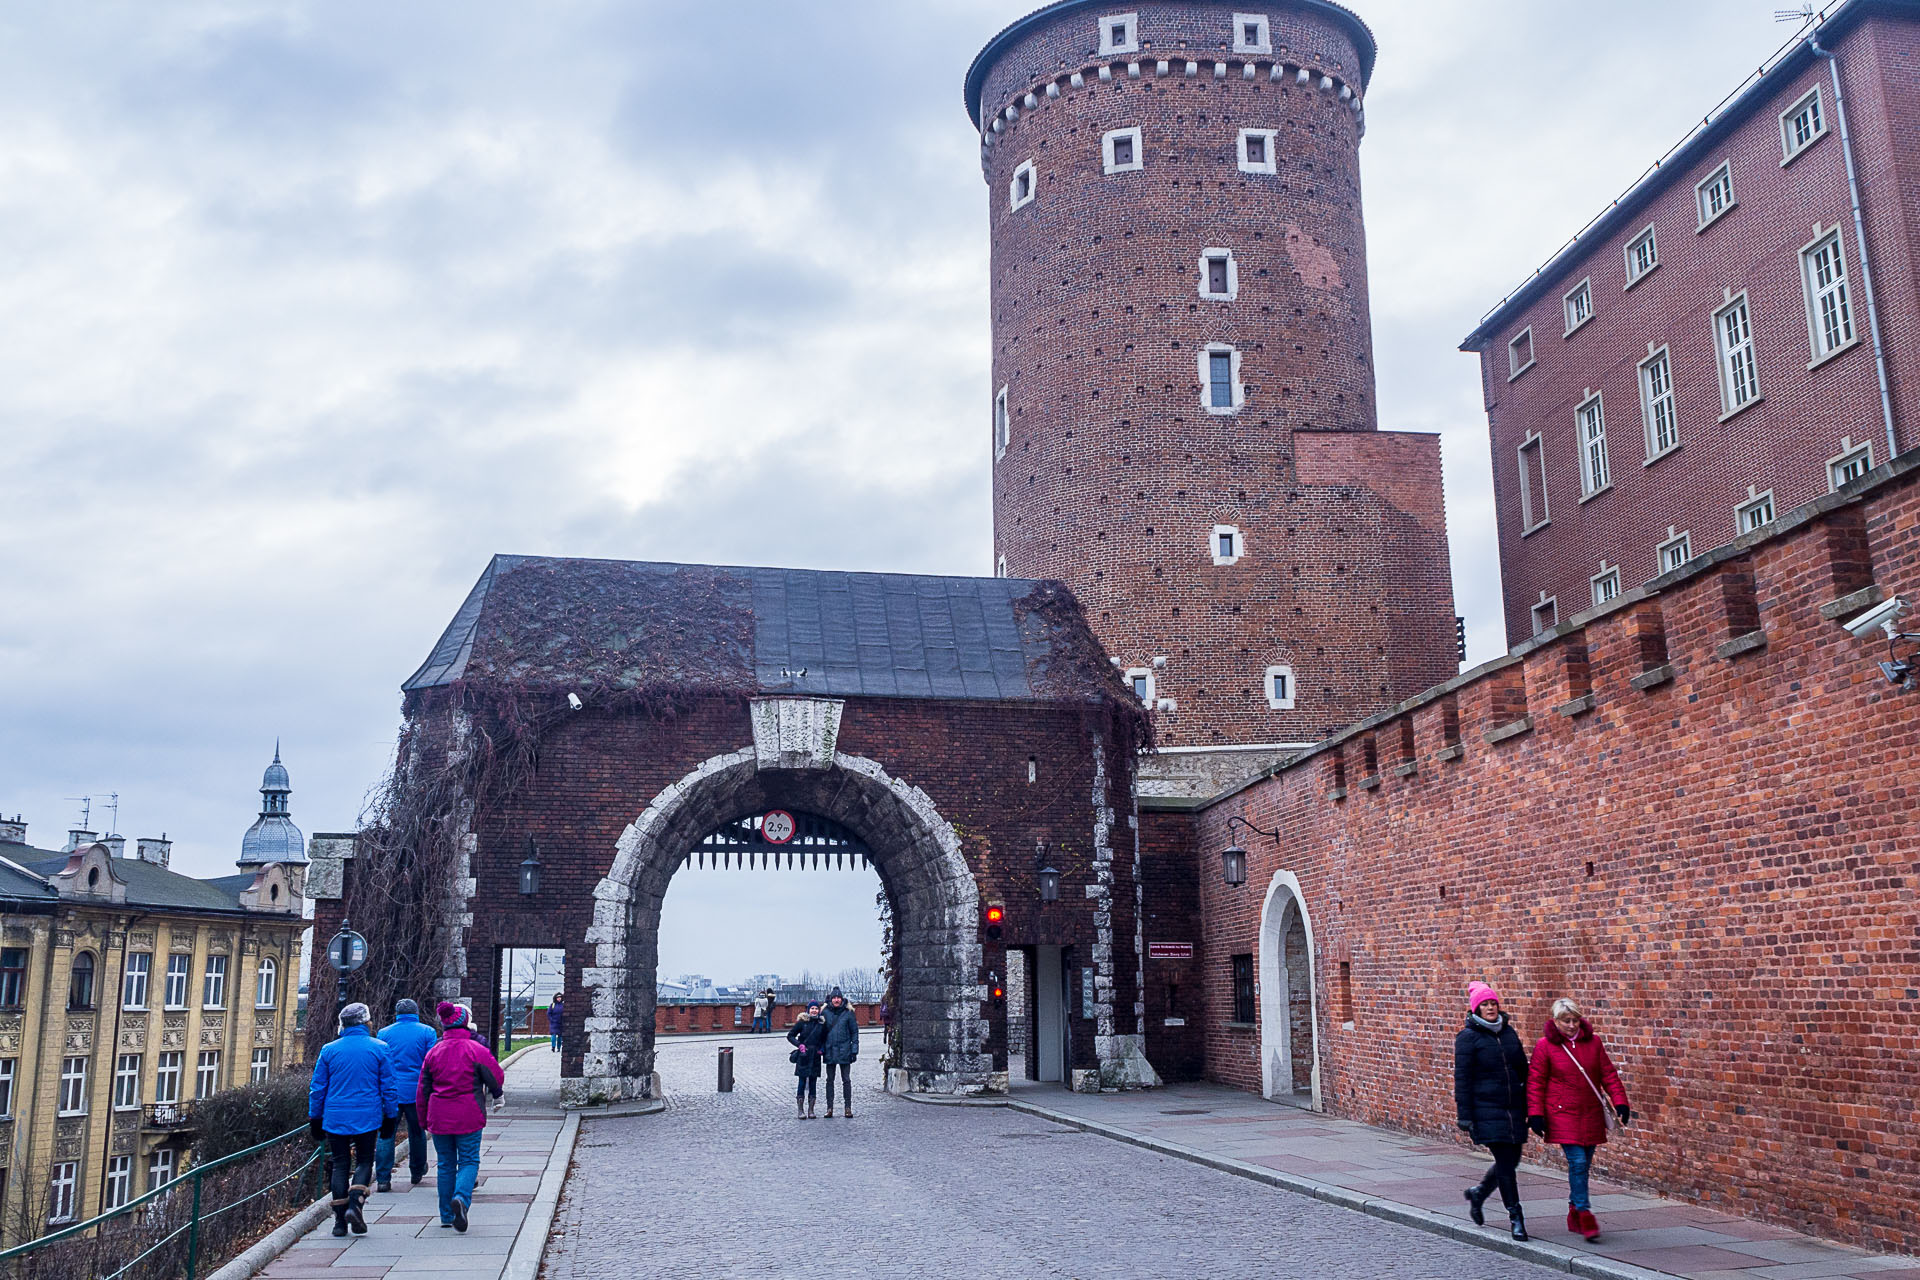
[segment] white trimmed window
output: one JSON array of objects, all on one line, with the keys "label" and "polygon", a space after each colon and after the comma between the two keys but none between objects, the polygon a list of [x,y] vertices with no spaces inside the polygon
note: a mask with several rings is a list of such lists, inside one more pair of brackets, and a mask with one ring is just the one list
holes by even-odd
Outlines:
[{"label": "white trimmed window", "polygon": [[1269,666],[1265,673],[1265,692],[1270,709],[1281,710],[1294,710],[1296,688],[1292,669],[1288,666]]},{"label": "white trimmed window", "polygon": [[1660,544],[1656,549],[1658,569],[1658,574],[1664,574],[1680,568],[1691,559],[1690,533],[1678,532],[1670,525],[1668,539]]},{"label": "white trimmed window", "polygon": [[180,1101],[184,1063],[184,1052],[170,1051],[159,1054],[157,1064],[155,1098],[156,1104],[175,1104]]},{"label": "white trimmed window", "polygon": [[1531,327],[1527,326],[1509,342],[1509,381],[1514,380],[1535,364]]},{"label": "white trimmed window", "polygon": [[1713,319],[1722,402],[1722,418],[1728,417],[1761,398],[1755,353],[1752,337],[1747,295],[1743,292],[1714,314]]},{"label": "white trimmed window", "polygon": [[1199,263],[1199,293],[1201,297],[1217,300],[1233,300],[1237,298],[1238,284],[1237,262],[1230,248],[1209,248],[1204,251]]},{"label": "white trimmed window", "polygon": [[209,956],[206,963],[207,967],[203,979],[203,1008],[212,1009],[221,1009],[225,1007],[225,996],[228,960],[227,956]]},{"label": "white trimmed window", "polygon": [[255,1004],[256,1008],[274,1008],[277,1003],[277,962],[272,956],[261,958],[257,971]]},{"label": "white trimmed window", "polygon": [[996,576],[1002,578],[1008,577],[1006,557],[1003,555],[997,558],[996,565]]},{"label": "white trimmed window", "polygon": [[1104,56],[1139,52],[1138,19],[1137,12],[1102,16],[1099,26],[1099,53]]},{"label": "white trimmed window", "polygon": [[1537,433],[1522,442],[1517,451],[1519,487],[1523,535],[1546,525],[1550,519],[1547,495],[1542,439]]},{"label": "white trimmed window", "polygon": [[87,1113],[87,1098],[86,1094],[88,1058],[84,1056],[70,1056],[63,1058],[58,1093],[58,1115],[82,1115]]},{"label": "white trimmed window", "polygon": [[1537,636],[1553,629],[1557,624],[1557,598],[1547,596],[1543,591],[1541,600],[1531,607],[1533,634]]},{"label": "white trimmed window", "polygon": [[1591,497],[1611,486],[1610,471],[1606,442],[1603,403],[1601,394],[1590,392],[1588,398],[1575,409],[1580,451],[1583,497]]},{"label": "white trimmed window", "polygon": [[1820,87],[1816,86],[1780,116],[1781,138],[1783,149],[1782,166],[1790,162],[1827,132]]},{"label": "white trimmed window", "polygon": [[1009,202],[1010,210],[1017,210],[1033,202],[1036,196],[1037,178],[1037,170],[1032,159],[1020,163],[1015,169],[1009,185]]},{"label": "white trimmed window", "polygon": [[134,1110],[140,1107],[140,1080],[142,1059],[140,1054],[120,1054],[116,1060],[113,1090],[113,1109],[118,1110]]},{"label": "white trimmed window", "polygon": [[993,410],[993,456],[996,461],[1002,458],[1008,449],[1010,436],[1009,388],[1004,385],[996,394]]},{"label": "white trimmed window", "polygon": [[1627,244],[1625,251],[1626,287],[1630,288],[1659,265],[1657,242],[1654,227],[1649,225],[1646,229]]},{"label": "white trimmed window", "polygon": [[1856,340],[1841,232],[1836,228],[1802,249],[1800,257],[1811,339],[1812,363],[1817,364],[1851,346]]},{"label": "white trimmed window", "polygon": [[148,1165],[148,1190],[154,1190],[165,1186],[175,1179],[175,1151],[171,1149],[161,1149],[150,1154]]},{"label": "white trimmed window", "polygon": [[1234,565],[1244,553],[1244,538],[1237,526],[1215,525],[1212,530],[1209,544],[1212,562],[1216,566]]},{"label": "white trimmed window", "polygon": [[1843,439],[1842,452],[1827,463],[1830,489],[1835,491],[1867,474],[1873,467],[1871,444],[1864,444],[1854,447],[1849,439]]},{"label": "white trimmed window", "polygon": [[169,955],[165,982],[164,1007],[171,1010],[187,1008],[192,958],[186,954]]},{"label": "white trimmed window", "polygon": [[1265,14],[1237,13],[1233,17],[1233,51],[1242,54],[1264,54],[1272,52],[1272,48],[1269,19]]},{"label": "white trimmed window", "polygon": [[1128,686],[1145,707],[1152,709],[1155,704],[1155,683],[1152,668],[1135,668],[1126,670],[1125,676]]},{"label": "white trimmed window", "polygon": [[1277,129],[1241,129],[1238,135],[1238,166],[1241,172],[1260,174],[1273,174],[1277,172],[1276,150]]},{"label": "white trimmed window", "polygon": [[220,1050],[206,1050],[199,1053],[197,1062],[195,1098],[200,1099],[212,1096],[219,1088]]},{"label": "white trimmed window", "polygon": [[0,1058],[0,1117],[12,1117],[12,1102],[18,1062],[17,1058]]},{"label": "white trimmed window", "polygon": [[131,1010],[145,1009],[147,1004],[152,954],[139,952],[127,954],[123,982],[123,1008]]},{"label": "white trimmed window", "polygon": [[75,1216],[78,1162],[66,1161],[53,1164],[49,1193],[48,1223],[59,1223],[73,1220]]},{"label": "white trimmed window", "polygon": [[1563,309],[1566,335],[1570,334],[1592,319],[1594,313],[1591,292],[1590,279],[1584,279],[1563,296]]},{"label": "white trimmed window", "polygon": [[1142,131],[1138,126],[1110,131],[1103,136],[1103,170],[1107,175],[1144,169],[1144,157],[1142,139]]},{"label": "white trimmed window", "polygon": [[1678,447],[1677,412],[1668,349],[1662,346],[1639,365],[1639,379],[1647,460],[1651,462]]},{"label": "white trimmed window", "polygon": [[1696,187],[1696,198],[1699,230],[1703,230],[1731,209],[1736,203],[1731,177],[1730,161],[1723,163]]},{"label": "white trimmed window", "polygon": [[271,1049],[260,1048],[252,1051],[250,1066],[250,1081],[255,1084],[263,1083],[268,1079],[271,1072]]},{"label": "white trimmed window", "polygon": [[1773,492],[1757,493],[1749,486],[1749,499],[1736,507],[1736,528],[1738,534],[1750,533],[1771,523],[1775,517]]},{"label": "white trimmed window", "polygon": [[109,1158],[106,1185],[106,1195],[105,1208],[110,1210],[124,1206],[131,1197],[133,1156],[122,1155]]},{"label": "white trimmed window", "polygon": [[1619,596],[1621,587],[1621,579],[1618,567],[1608,567],[1603,560],[1601,571],[1590,579],[1591,598],[1595,606],[1606,604]]},{"label": "white trimmed window", "polygon": [[1236,413],[1244,403],[1244,390],[1241,380],[1241,352],[1227,344],[1210,343],[1198,352],[1198,366],[1202,387],[1202,404],[1208,414],[1225,415]]}]

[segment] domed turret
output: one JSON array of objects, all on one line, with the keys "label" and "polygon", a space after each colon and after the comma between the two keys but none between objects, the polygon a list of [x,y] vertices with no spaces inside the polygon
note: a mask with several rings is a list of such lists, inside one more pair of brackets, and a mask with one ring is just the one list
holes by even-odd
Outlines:
[{"label": "domed turret", "polygon": [[238,865],[248,867],[271,863],[306,863],[304,835],[289,817],[290,777],[280,758],[279,744],[276,743],[274,759],[264,772],[261,786],[262,806],[259,816],[244,835]]}]

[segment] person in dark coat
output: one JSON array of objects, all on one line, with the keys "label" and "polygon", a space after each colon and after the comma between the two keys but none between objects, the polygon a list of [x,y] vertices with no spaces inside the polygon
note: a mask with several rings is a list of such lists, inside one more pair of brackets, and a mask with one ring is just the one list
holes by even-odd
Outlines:
[{"label": "person in dark coat", "polygon": [[1600,1232],[1590,1204],[1589,1175],[1596,1146],[1607,1142],[1607,1107],[1611,1107],[1620,1125],[1629,1124],[1632,1114],[1621,1078],[1605,1047],[1573,1000],[1561,997],[1552,1005],[1552,1019],[1535,1047],[1528,1085],[1529,1123],[1535,1133],[1560,1146],[1567,1160],[1569,1185],[1568,1231],[1596,1241]]},{"label": "person in dark coat", "polygon": [[791,1055],[797,1082],[796,1089],[797,1119],[813,1118],[821,1065],[821,1050],[827,1038],[827,1028],[817,1001],[808,1004],[804,1013],[798,1017],[787,1034],[787,1040],[796,1047]]},{"label": "person in dark coat", "polygon": [[837,986],[832,989],[823,1016],[827,1032],[823,1053],[826,1069],[826,1092],[827,1118],[834,1116],[834,1085],[836,1068],[840,1076],[845,1117],[852,1118],[852,1105],[851,1067],[857,1059],[859,1050],[859,1031],[857,1013],[848,1003],[841,989]]},{"label": "person in dark coat", "polygon": [[550,1037],[550,1050],[556,1053],[561,1052],[565,1011],[563,995],[557,991],[552,998],[548,1010],[548,1017]]},{"label": "person in dark coat", "polygon": [[1500,1006],[1498,993],[1482,981],[1469,986],[1469,1017],[1454,1041],[1454,1074],[1457,1127],[1491,1152],[1495,1161],[1479,1183],[1464,1192],[1474,1224],[1484,1225],[1483,1203],[1497,1186],[1510,1218],[1512,1239],[1528,1240],[1515,1174],[1527,1136],[1528,1061],[1520,1038]]},{"label": "person in dark coat", "polygon": [[309,1128],[315,1140],[326,1139],[330,1148],[333,1236],[368,1233],[362,1208],[369,1189],[379,1138],[392,1139],[399,1116],[399,1096],[389,1046],[371,1035],[369,1006],[355,1001],[339,1011],[337,1038],[324,1046],[314,1065],[309,1092]]}]

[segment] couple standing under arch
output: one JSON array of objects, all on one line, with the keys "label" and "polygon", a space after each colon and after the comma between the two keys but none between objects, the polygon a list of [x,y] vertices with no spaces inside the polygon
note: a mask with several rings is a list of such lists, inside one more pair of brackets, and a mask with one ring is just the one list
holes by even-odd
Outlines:
[{"label": "couple standing under arch", "polygon": [[790,1055],[796,1079],[797,1119],[815,1118],[817,1085],[824,1065],[826,1075],[826,1118],[834,1118],[834,1084],[837,1073],[841,1085],[844,1117],[853,1117],[851,1069],[859,1054],[859,1030],[857,1014],[845,998],[841,988],[836,985],[831,992],[824,1008],[818,1001],[811,1001],[786,1036],[795,1047]]}]

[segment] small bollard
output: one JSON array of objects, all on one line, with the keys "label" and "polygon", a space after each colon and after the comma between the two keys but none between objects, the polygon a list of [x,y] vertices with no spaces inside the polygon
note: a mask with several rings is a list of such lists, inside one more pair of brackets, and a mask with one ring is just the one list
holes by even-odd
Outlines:
[{"label": "small bollard", "polygon": [[732,1047],[724,1046],[718,1050],[718,1092],[732,1092],[734,1084],[734,1051]]}]

